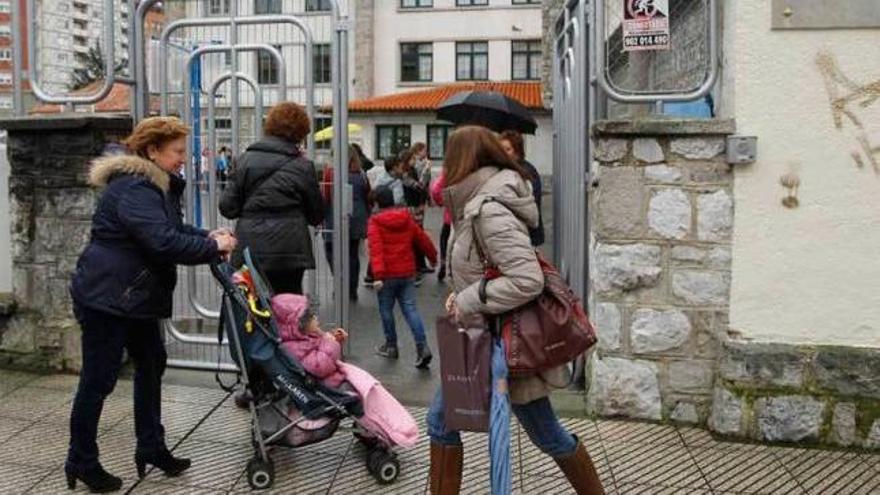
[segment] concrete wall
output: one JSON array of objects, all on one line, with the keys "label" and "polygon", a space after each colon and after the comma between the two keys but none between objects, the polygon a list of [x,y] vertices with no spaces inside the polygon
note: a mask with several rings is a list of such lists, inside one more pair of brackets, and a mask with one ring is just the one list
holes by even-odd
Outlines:
[{"label": "concrete wall", "polygon": [[[422,86],[455,82],[455,41],[489,41],[489,80],[511,80],[511,39],[535,40],[542,38],[542,16],[541,5],[513,6],[509,0],[490,0],[489,6],[470,8],[455,7],[455,0],[434,0],[432,9],[400,9],[398,0],[376,2],[374,41],[375,95],[387,94]],[[400,47],[400,42],[433,42],[433,81],[425,83],[400,83]]]},{"label": "concrete wall", "polygon": [[0,147],[0,292],[8,292],[12,290],[11,272],[12,264],[10,246],[9,203],[9,190],[8,186],[9,172],[9,161],[6,152],[6,146],[5,144]]},{"label": "concrete wall", "polygon": [[[880,346],[880,265],[877,248],[880,243],[880,99],[880,57],[876,56],[880,40],[879,29],[784,31],[771,31],[771,1],[753,2],[725,2],[724,29],[725,108],[736,121],[738,134],[758,136],[758,161],[736,170],[731,313],[731,329],[758,341]],[[799,178],[798,208],[786,208],[781,202],[788,192],[779,182],[786,175]],[[836,106],[831,100],[857,94],[852,100]]]},{"label": "concrete wall", "polygon": [[[353,140],[361,143],[366,154],[371,158],[375,156],[376,150],[376,125],[390,125],[395,124],[411,126],[411,142],[427,142],[427,125],[448,125],[448,123],[438,121],[430,114],[386,114],[382,115],[353,113],[349,115],[350,121],[363,126],[363,130],[358,138]],[[540,115],[536,117],[538,124],[538,129],[535,136],[525,136],[525,144],[527,159],[533,163],[542,175],[552,175],[553,124],[551,115]]]}]

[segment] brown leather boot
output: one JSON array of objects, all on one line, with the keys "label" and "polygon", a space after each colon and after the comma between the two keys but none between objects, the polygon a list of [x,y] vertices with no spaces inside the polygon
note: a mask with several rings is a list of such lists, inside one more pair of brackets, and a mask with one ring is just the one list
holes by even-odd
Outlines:
[{"label": "brown leather boot", "polygon": [[463,460],[463,449],[461,445],[445,445],[431,441],[430,448],[430,491],[431,495],[458,495],[460,490],[462,476]]},{"label": "brown leather boot", "polygon": [[578,495],[604,495],[604,490],[597,472],[590,457],[582,443],[578,439],[576,452],[567,456],[553,458],[565,476]]}]

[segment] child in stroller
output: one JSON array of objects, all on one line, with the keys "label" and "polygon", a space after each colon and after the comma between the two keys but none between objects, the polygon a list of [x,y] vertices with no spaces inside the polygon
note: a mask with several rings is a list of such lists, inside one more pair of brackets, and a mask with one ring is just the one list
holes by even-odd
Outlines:
[{"label": "child in stroller", "polygon": [[274,466],[266,450],[271,446],[299,447],[325,440],[335,433],[341,420],[351,418],[354,436],[368,448],[367,468],[381,484],[391,483],[398,477],[400,466],[393,450],[399,447],[411,447],[418,439],[418,427],[406,409],[370,374],[339,359],[341,352],[339,342],[348,336],[342,329],[327,333],[321,332],[305,297],[288,294],[273,296],[254,265],[249,252],[244,250],[245,266],[237,272],[227,263],[212,265],[212,272],[224,288],[220,330],[227,333],[232,359],[238,363],[243,384],[253,397],[249,405],[256,455],[248,464],[247,479],[253,489],[268,489],[274,481]]}]

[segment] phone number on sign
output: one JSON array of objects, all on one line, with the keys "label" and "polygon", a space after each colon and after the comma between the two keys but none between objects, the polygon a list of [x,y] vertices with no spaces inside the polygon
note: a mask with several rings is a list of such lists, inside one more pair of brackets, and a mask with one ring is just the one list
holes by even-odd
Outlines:
[{"label": "phone number on sign", "polygon": [[662,35],[632,36],[626,37],[624,40],[624,46],[628,47],[649,46],[668,45],[669,41],[669,35],[664,34]]}]

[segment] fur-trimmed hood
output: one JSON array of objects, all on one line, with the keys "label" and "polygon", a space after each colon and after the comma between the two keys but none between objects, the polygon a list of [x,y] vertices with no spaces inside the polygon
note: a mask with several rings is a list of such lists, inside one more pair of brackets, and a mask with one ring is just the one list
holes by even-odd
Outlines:
[{"label": "fur-trimmed hood", "polygon": [[168,192],[170,185],[170,175],[153,162],[135,155],[115,155],[98,158],[93,161],[89,173],[88,182],[92,187],[101,188],[105,187],[113,176],[122,174],[131,175],[139,175],[148,179],[164,192]]}]

